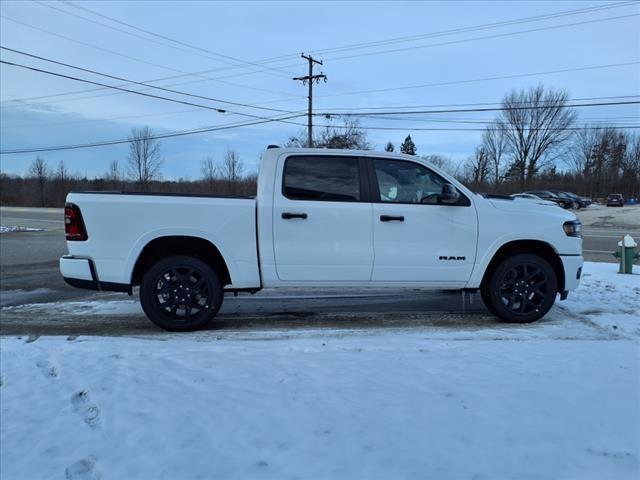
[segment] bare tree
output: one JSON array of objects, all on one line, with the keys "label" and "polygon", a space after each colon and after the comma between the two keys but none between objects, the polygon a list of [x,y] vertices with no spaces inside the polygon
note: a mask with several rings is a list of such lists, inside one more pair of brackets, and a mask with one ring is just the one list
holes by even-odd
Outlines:
[{"label": "bare tree", "polygon": [[61,159],[55,172],[55,179],[57,194],[56,193],[57,198],[55,202],[60,203],[64,202],[66,196],[69,179],[69,174],[65,164]]},{"label": "bare tree", "polygon": [[616,189],[628,179],[632,172],[625,168],[627,157],[627,150],[630,145],[630,139],[627,133],[614,127],[596,125],[577,132],[566,156],[570,167],[575,172],[583,190],[581,193],[585,193],[591,196],[606,194],[605,190]]},{"label": "bare tree", "polygon": [[68,170],[63,160],[62,159],[59,163],[55,173],[55,179],[59,182],[60,182],[64,185],[65,182],[68,181]]},{"label": "bare tree", "polygon": [[623,173],[622,177],[625,184],[625,190],[632,196],[636,197],[640,196],[640,134],[635,132],[627,137],[628,141],[623,161],[622,169]]},{"label": "bare tree", "polygon": [[568,150],[568,155],[565,156],[567,166],[578,174],[583,174],[591,156],[594,145],[597,143],[597,129],[585,128],[575,133],[573,140]]},{"label": "bare tree", "polygon": [[527,90],[513,91],[505,96],[502,103],[502,110],[497,121],[497,126],[504,131],[508,148],[514,160],[512,167],[519,177],[522,190],[526,188],[528,180],[533,178],[544,165],[544,158],[552,158],[548,155],[570,138],[572,133],[570,129],[574,124],[576,119],[576,113],[566,106],[568,98],[568,92],[550,89],[546,90],[543,85]]},{"label": "bare tree", "polygon": [[449,174],[453,176],[457,176],[459,172],[459,165],[455,164],[450,158],[440,155],[436,154],[431,154],[429,155],[421,156],[422,159],[427,161]]},{"label": "bare tree", "polygon": [[243,170],[243,165],[237,152],[233,150],[229,149],[225,154],[223,163],[221,169],[221,177],[226,180],[229,192],[234,194],[237,189],[238,184],[242,178]]},{"label": "bare tree", "polygon": [[36,178],[41,208],[45,206],[45,187],[48,180],[50,174],[49,169],[45,160],[38,156],[31,164],[29,170],[30,177]]},{"label": "bare tree", "polygon": [[503,166],[503,157],[507,149],[507,140],[504,130],[495,122],[488,125],[483,133],[482,140],[483,147],[487,157],[487,159],[491,167],[491,175],[493,179],[494,186],[497,187],[500,182]]},{"label": "bare tree", "polygon": [[146,191],[150,182],[160,176],[160,169],[163,163],[160,151],[160,143],[156,140],[152,138],[153,132],[150,127],[146,126],[142,128],[133,128],[129,137],[129,145],[128,164],[129,176],[134,180]]},{"label": "bare tree", "polygon": [[109,164],[109,168],[105,175],[105,180],[107,181],[111,188],[119,190],[123,179],[123,175],[120,168],[118,160],[112,160]]},{"label": "bare tree", "polygon": [[204,180],[208,183],[210,192],[214,192],[215,181],[219,175],[218,168],[211,156],[206,156],[202,162],[201,169]]},{"label": "bare tree", "polygon": [[490,170],[491,168],[488,155],[483,144],[480,146],[476,147],[474,156],[468,158],[467,162],[465,164],[465,175],[470,181],[476,185],[480,185],[484,184],[489,176]]},{"label": "bare tree", "polygon": [[[367,138],[366,132],[361,128],[358,120],[345,118],[340,126],[327,125],[315,139],[313,143],[315,148],[340,149],[356,149],[367,150],[371,148]],[[289,138],[285,145],[287,147],[306,147],[306,134],[302,134]]]}]

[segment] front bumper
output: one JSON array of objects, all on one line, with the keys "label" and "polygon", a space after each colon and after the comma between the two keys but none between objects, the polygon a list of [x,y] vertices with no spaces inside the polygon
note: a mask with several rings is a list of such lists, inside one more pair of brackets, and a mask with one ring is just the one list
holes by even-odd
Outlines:
[{"label": "front bumper", "polygon": [[65,282],[74,287],[79,288],[102,291],[111,291],[124,292],[132,294],[132,290],[131,285],[100,281],[94,264],[91,258],[75,257],[71,255],[65,255],[59,259],[59,268]]},{"label": "front bumper", "polygon": [[574,290],[579,286],[584,260],[582,255],[559,255],[562,262],[564,271],[564,291],[560,293],[565,298],[568,291]]}]

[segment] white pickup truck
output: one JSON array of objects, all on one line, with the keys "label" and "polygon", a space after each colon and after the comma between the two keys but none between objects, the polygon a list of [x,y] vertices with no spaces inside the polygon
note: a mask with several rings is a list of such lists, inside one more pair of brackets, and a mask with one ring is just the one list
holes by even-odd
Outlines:
[{"label": "white pickup truck", "polygon": [[484,196],[473,193],[449,175],[418,157],[370,151],[268,148],[261,159],[256,198],[195,195],[97,192],[69,193],[64,211],[69,254],[60,258],[60,270],[67,283],[80,288],[128,292],[139,285],[141,306],[151,321],[166,330],[183,331],[201,328],[213,319],[221,305],[225,291],[254,293],[265,287],[401,287],[445,290],[460,289],[479,291],[488,309],[504,322],[532,322],[547,314],[559,293],[561,299],[578,286],[583,262],[581,225],[574,214],[554,206],[540,205],[525,199]]}]

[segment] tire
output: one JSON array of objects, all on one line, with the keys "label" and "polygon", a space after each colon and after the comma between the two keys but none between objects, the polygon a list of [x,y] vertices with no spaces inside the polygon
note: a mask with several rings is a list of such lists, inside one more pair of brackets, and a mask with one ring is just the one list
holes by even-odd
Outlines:
[{"label": "tire", "polygon": [[492,303],[491,302],[491,298],[488,287],[484,285],[480,288],[480,294],[482,299],[485,306],[489,312],[495,316],[497,316],[497,313],[493,307]]},{"label": "tire", "polygon": [[172,256],[160,260],[145,273],[142,280],[140,290],[140,302],[147,317],[157,326],[169,331],[180,332],[198,330],[210,323],[217,313],[223,301],[224,291],[219,276],[211,266],[197,258],[188,256]]},{"label": "tire", "polygon": [[517,254],[501,261],[481,288],[487,292],[482,296],[488,309],[504,322],[515,323],[528,323],[533,322],[544,316],[551,308],[558,292],[558,280],[552,267],[544,258],[533,254]]}]

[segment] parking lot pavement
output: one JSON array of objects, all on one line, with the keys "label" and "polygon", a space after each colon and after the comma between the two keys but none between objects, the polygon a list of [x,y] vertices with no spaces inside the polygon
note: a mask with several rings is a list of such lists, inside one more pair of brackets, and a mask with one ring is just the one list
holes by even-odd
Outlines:
[{"label": "parking lot pavement", "polygon": [[0,207],[0,225],[12,227],[30,227],[42,229],[42,231],[30,232],[13,232],[0,234],[0,301],[5,304],[4,292],[17,290],[30,291],[39,291],[32,300],[41,300],[78,295],[72,288],[67,286],[59,275],[58,258],[66,252],[64,232],[63,209],[24,208],[18,207]]},{"label": "parking lot pavement", "polygon": [[[63,281],[58,270],[58,258],[66,252],[62,209],[48,209],[1,207],[0,215],[1,225],[43,228],[37,232],[16,232],[0,234],[0,304],[3,308],[0,332],[4,334],[67,334],[90,331],[118,334],[153,331],[153,327],[138,308],[137,297],[129,297],[125,294],[101,293],[72,288]],[[346,292],[333,289],[264,291],[252,296],[245,294],[235,297],[227,295],[216,327],[235,328],[271,323],[277,328],[317,324],[354,325],[372,320],[379,325],[416,323],[415,313],[420,311],[424,322],[438,322],[437,318],[455,318],[454,323],[462,321],[472,324],[493,321],[477,296],[464,298],[460,293],[404,290],[361,290]],[[624,233],[640,239],[640,206],[616,209],[596,206],[576,212],[584,224],[584,247],[586,260],[611,262],[616,243]],[[66,305],[71,308],[90,309],[97,304],[105,304],[125,310],[116,315],[113,310],[95,311],[90,316],[91,324],[61,306]],[[37,309],[38,304],[54,305],[53,309]]]},{"label": "parking lot pavement", "polygon": [[615,260],[612,254],[617,249],[617,243],[627,233],[636,239],[640,239],[640,205],[617,207],[607,207],[600,205],[593,205],[585,209],[575,211],[583,225],[583,251],[586,261],[611,262]]}]

